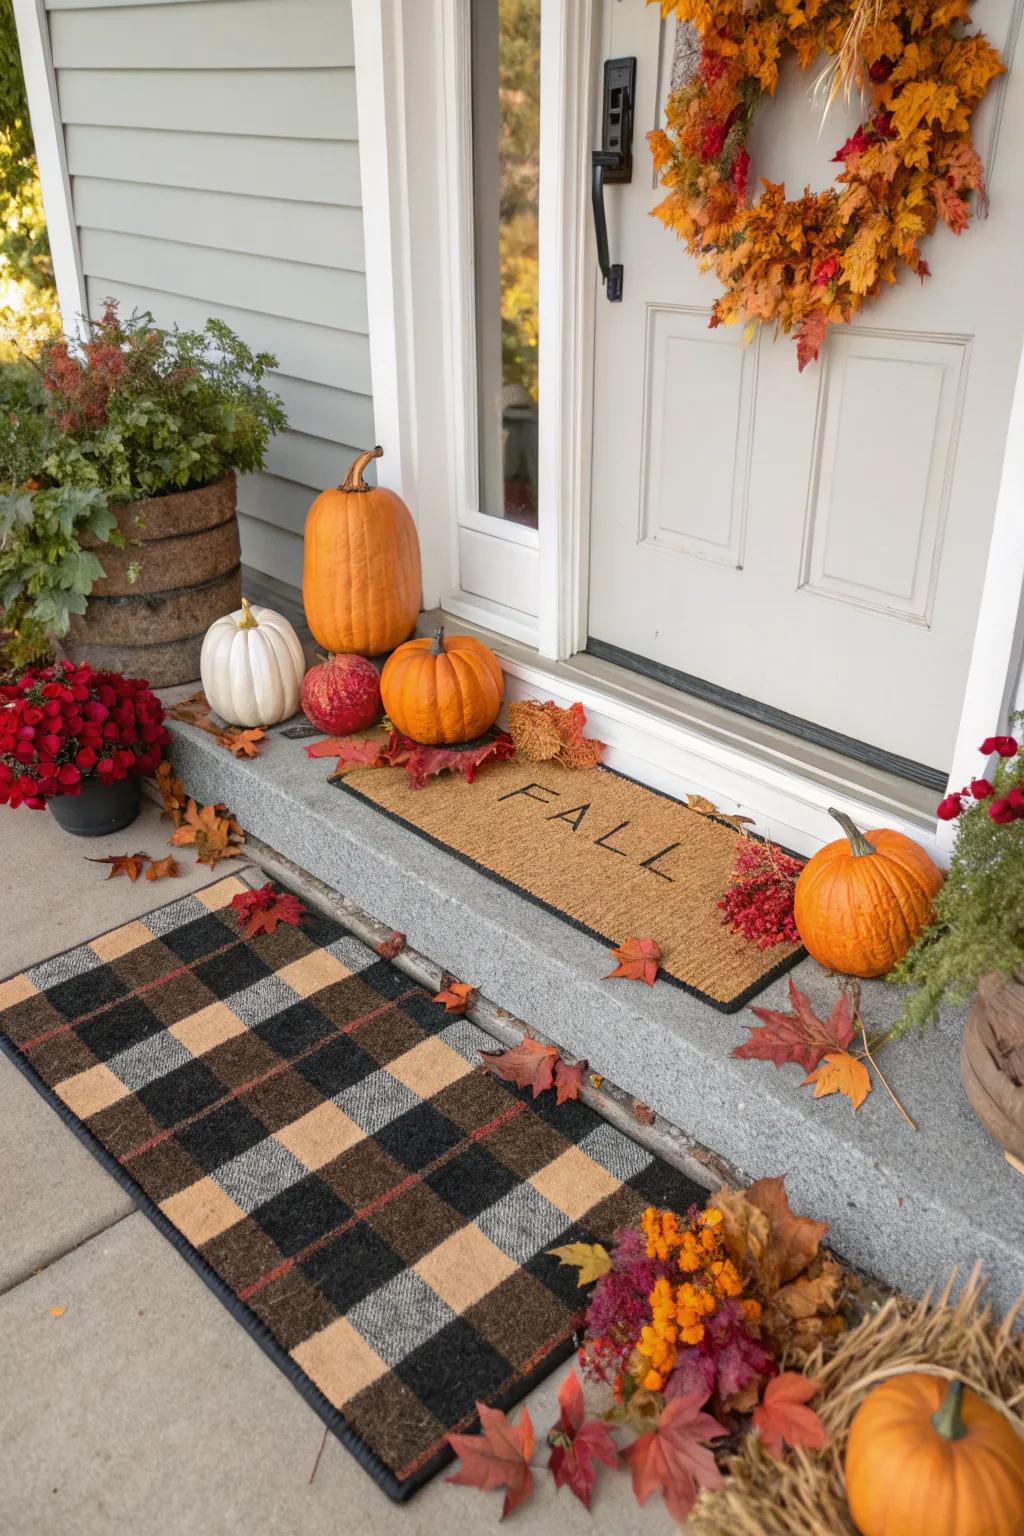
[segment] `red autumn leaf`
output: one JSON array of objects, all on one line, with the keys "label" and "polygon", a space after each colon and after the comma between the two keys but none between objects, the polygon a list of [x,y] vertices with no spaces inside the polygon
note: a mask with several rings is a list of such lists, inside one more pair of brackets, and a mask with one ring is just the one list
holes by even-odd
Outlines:
[{"label": "red autumn leaf", "polygon": [[596,1474],[595,1459],[614,1469],[618,1462],[617,1451],[607,1426],[599,1421],[585,1420],[582,1389],[574,1370],[570,1372],[560,1386],[558,1396],[561,1417],[548,1433],[548,1443],[552,1448],[548,1466],[558,1487],[568,1487],[588,1510]]},{"label": "red autumn leaf", "polygon": [[462,1463],[448,1478],[448,1482],[489,1490],[504,1487],[506,1491],[501,1518],[505,1518],[525,1501],[533,1491],[533,1480],[530,1462],[534,1446],[534,1431],[527,1407],[523,1407],[517,1424],[513,1425],[503,1412],[478,1402],[476,1406],[481,1422],[480,1435],[447,1435],[449,1443]]},{"label": "red autumn leaf", "polygon": [[260,728],[253,728],[245,730],[231,729],[220,734],[219,744],[231,752],[234,756],[253,758],[260,754],[259,743],[265,739],[266,731]]},{"label": "red autumn leaf", "polygon": [[555,1085],[556,1066],[560,1063],[559,1053],[554,1046],[542,1044],[531,1037],[525,1035],[519,1044],[504,1051],[480,1051],[485,1069],[501,1079],[513,1083],[516,1087],[532,1087],[534,1098]]},{"label": "red autumn leaf", "polygon": [[392,959],[406,947],[406,935],[396,930],[375,946],[375,952],[380,956],[386,959]]},{"label": "red autumn leaf", "polygon": [[355,767],[378,767],[383,763],[382,752],[383,744],[379,739],[327,738],[304,748],[310,758],[336,757],[337,761],[332,777],[340,777]]},{"label": "red autumn leaf", "polygon": [[101,858],[89,858],[88,861],[108,864],[110,868],[108,875],[108,880],[125,874],[132,882],[136,881],[142,872],[144,865],[150,862],[150,856],[144,852],[139,852],[131,855],[109,856]]},{"label": "red autumn leaf", "polygon": [[795,1372],[785,1372],[767,1383],[759,1406],[754,1410],[752,1422],[767,1450],[776,1459],[782,1459],[784,1443],[792,1447],[802,1447],[809,1450],[819,1450],[827,1444],[828,1437],[822,1421],[814,1410],[806,1406],[808,1400],[818,1392],[818,1383]]},{"label": "red autumn leaf", "polygon": [[828,324],[828,314],[825,308],[814,308],[805,318],[797,331],[797,352],[798,368],[800,372],[812,361],[817,359],[820,349],[824,342]]},{"label": "red autumn leaf", "polygon": [[611,949],[609,953],[620,962],[604,979],[615,977],[644,981],[649,987],[653,985],[662,956],[660,948],[656,941],[650,938],[628,937],[623,945]]},{"label": "red autumn leaf", "polygon": [[671,1400],[662,1412],[655,1429],[644,1434],[624,1449],[623,1456],[630,1466],[635,1497],[642,1506],[652,1492],[660,1491],[670,1513],[679,1524],[683,1524],[696,1498],[698,1488],[713,1489],[720,1487],[723,1481],[712,1453],[704,1442],[723,1436],[727,1431],[712,1416],[700,1411],[706,1395],[700,1391]]},{"label": "red autumn leaf", "polygon": [[554,1085],[556,1089],[556,1104],[579,1099],[583,1075],[588,1067],[588,1061],[582,1058],[571,1067],[559,1057],[554,1067]]},{"label": "red autumn leaf", "polygon": [[472,783],[480,769],[489,761],[498,762],[512,758],[515,754],[515,747],[510,737],[503,733],[487,739],[471,747],[456,748],[419,745],[395,731],[380,756],[389,764],[404,766],[413,788],[423,788],[429,778],[447,771],[461,775],[468,783]]},{"label": "red autumn leaf", "polygon": [[271,882],[258,889],[239,893],[231,899],[243,937],[250,938],[260,932],[272,935],[280,921],[298,927],[306,909],[292,893],[276,891]]},{"label": "red autumn leaf", "polygon": [[438,993],[433,996],[432,1001],[443,1004],[446,1012],[450,1014],[465,1014],[476,1002],[479,990],[472,985],[452,979]]},{"label": "red autumn leaf", "polygon": [[165,878],[173,878],[179,875],[180,869],[176,859],[171,854],[159,860],[152,861],[146,871],[145,878],[149,881],[154,881]]},{"label": "red autumn leaf", "polygon": [[751,1027],[749,1039],[732,1051],[733,1057],[773,1061],[777,1067],[791,1062],[799,1064],[807,1072],[811,1072],[828,1052],[845,1050],[853,1038],[855,1027],[850,997],[844,992],[840,994],[826,1022],[816,1015],[808,997],[789,979],[789,991],[792,1013],[756,1007],[750,1009],[763,1024]]}]

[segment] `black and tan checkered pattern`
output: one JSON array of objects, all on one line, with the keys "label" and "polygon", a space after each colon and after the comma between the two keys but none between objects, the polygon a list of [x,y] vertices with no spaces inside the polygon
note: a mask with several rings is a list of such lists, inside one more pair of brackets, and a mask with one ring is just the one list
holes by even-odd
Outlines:
[{"label": "black and tan checkered pattern", "polygon": [[702,1192],[577,1102],[556,1106],[550,1092],[536,1101],[481,1071],[478,1052],[493,1043],[466,1020],[452,1020],[420,988],[321,915],[243,940],[229,899],[254,879],[232,876],[0,984],[0,1042],[149,1211],[392,1496],[404,1497],[447,1460],[446,1433],[472,1427],[476,1400],[508,1406],[570,1351],[581,1302],[573,1272],[544,1251],[577,1240],[607,1240],[651,1202],[683,1209]]}]

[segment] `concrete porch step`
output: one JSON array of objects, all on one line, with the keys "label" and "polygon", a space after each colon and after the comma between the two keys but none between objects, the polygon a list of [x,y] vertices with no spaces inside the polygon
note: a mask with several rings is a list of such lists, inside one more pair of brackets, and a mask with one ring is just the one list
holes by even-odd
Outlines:
[{"label": "concrete porch step", "polygon": [[[958,1060],[964,1015],[950,1010],[926,1037],[898,1042],[882,1051],[881,1066],[919,1128],[912,1131],[879,1083],[856,1115],[845,1099],[814,1100],[798,1068],[735,1060],[729,1053],[746,1035],[745,1014],[726,1016],[673,987],[606,983],[609,955],[598,942],[327,783],[330,762],[307,759],[302,743],[274,730],[259,759],[237,761],[201,731],[171,721],[175,765],[190,793],[206,802],[225,801],[251,835],[407,937],[410,944],[508,1010],[655,1110],[697,1142],[752,1178],[786,1173],[793,1207],[831,1222],[830,1242],[843,1257],[880,1279],[917,1295],[946,1276],[951,1266],[983,1261],[997,1305],[1006,1306],[1024,1289],[1024,1184],[973,1115],[960,1087]],[[898,1015],[899,993],[882,983],[866,983],[862,1012],[874,1032]],[[828,1010],[835,996],[835,981],[808,959],[791,974],[819,1009]],[[758,1003],[788,1008],[784,979],[765,990]]]}]

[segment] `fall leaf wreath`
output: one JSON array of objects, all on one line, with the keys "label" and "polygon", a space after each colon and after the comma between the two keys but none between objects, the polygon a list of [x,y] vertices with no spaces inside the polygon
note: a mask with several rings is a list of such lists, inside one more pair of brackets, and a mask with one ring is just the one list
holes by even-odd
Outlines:
[{"label": "fall leaf wreath", "polygon": [[[713,306],[711,326],[747,321],[747,340],[767,320],[796,335],[799,368],[817,357],[829,325],[848,323],[884,283],[895,283],[901,262],[923,280],[930,273],[919,247],[941,218],[956,235],[969,223],[971,193],[984,210],[983,166],[971,139],[970,118],[992,80],[1006,69],[999,53],[982,34],[962,35],[970,0],[761,0],[647,0],[692,26],[696,35],[692,74],[668,99],[666,126],[647,135],[668,196],[652,211],[684,241],[703,269],[714,271],[726,289]],[[828,97],[857,88],[867,100],[866,119],[833,157],[842,167],[833,187],[787,200],[784,186],[765,179],[760,197],[748,198],[749,153],[744,145],[761,97],[775,93],[783,47],[790,45],[805,70],[822,52],[831,62],[820,80]]]}]

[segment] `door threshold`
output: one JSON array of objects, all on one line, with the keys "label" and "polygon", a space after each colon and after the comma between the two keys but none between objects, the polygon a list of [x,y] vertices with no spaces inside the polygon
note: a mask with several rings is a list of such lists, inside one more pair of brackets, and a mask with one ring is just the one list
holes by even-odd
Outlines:
[{"label": "door threshold", "polygon": [[[480,639],[498,654],[507,677],[506,699],[551,698],[564,707],[579,700],[587,711],[587,733],[608,743],[607,764],[684,801],[689,793],[704,796],[729,813],[751,816],[757,831],[800,853],[809,854],[838,834],[827,810],[837,804],[864,827],[888,826],[914,838],[939,861],[949,862],[937,840],[936,789],[914,782],[879,765],[857,760],[819,742],[807,740],[770,722],[749,718],[706,698],[700,698],[585,651],[561,662],[543,658],[533,647],[458,618],[460,629]],[[427,633],[447,616],[440,608],[421,614],[417,632]]]}]

